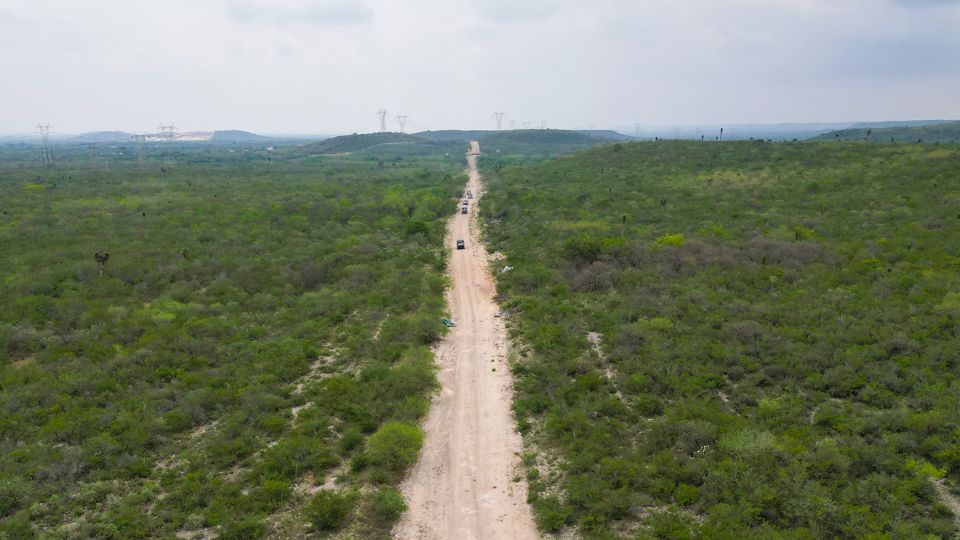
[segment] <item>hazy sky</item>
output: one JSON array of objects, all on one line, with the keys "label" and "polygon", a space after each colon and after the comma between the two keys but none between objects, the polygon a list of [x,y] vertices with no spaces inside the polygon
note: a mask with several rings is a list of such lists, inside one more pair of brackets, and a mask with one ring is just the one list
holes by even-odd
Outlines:
[{"label": "hazy sky", "polygon": [[1,0],[0,5],[0,132],[31,132],[38,121],[50,122],[56,132],[108,130],[151,131],[161,122],[175,122],[180,130],[241,129],[270,133],[327,133],[377,130],[377,108],[410,115],[407,130],[494,127],[493,111],[505,111],[504,124],[547,121],[548,127],[622,127],[634,124],[702,124],[945,118],[960,118],[960,0]]}]

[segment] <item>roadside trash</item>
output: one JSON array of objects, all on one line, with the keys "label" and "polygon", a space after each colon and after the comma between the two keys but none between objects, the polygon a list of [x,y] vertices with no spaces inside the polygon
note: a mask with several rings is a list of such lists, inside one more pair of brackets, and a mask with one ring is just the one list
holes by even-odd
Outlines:
[{"label": "roadside trash", "polygon": [[450,328],[455,327],[456,325],[452,320],[446,319],[442,319],[441,321],[444,326]]}]

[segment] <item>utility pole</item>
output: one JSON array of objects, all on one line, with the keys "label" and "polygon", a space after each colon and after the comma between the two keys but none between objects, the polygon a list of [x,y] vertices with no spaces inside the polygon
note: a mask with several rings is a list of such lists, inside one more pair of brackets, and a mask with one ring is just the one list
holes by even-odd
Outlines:
[{"label": "utility pole", "polygon": [[49,143],[49,133],[51,128],[49,123],[40,125],[38,122],[37,127],[41,137],[41,150],[40,150],[42,166],[45,168],[53,168],[55,163],[53,153]]},{"label": "utility pole", "polygon": [[395,117],[400,127],[400,133],[405,133],[405,124],[409,116],[405,115],[399,115]]},{"label": "utility pole", "polygon": [[502,121],[504,114],[504,112],[495,112],[494,115],[496,117],[497,125],[497,131],[502,130]]},{"label": "utility pole", "polygon": [[382,109],[377,111],[380,121],[380,132],[384,134],[387,130],[386,118],[389,111]]}]

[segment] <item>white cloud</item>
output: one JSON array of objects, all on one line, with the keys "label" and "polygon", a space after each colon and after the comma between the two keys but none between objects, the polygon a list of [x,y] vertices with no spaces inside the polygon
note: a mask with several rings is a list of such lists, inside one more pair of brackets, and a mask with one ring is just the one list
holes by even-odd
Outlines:
[{"label": "white cloud", "polygon": [[5,9],[0,9],[0,26],[16,27],[27,26],[31,24],[26,18],[13,11]]},{"label": "white cloud", "polygon": [[369,20],[372,16],[372,11],[365,2],[358,0],[276,0],[272,1],[258,0],[232,0],[228,7],[228,12],[235,20],[245,23],[259,23],[268,22],[321,24],[326,25],[354,24]]},{"label": "white cloud", "polygon": [[563,0],[526,0],[522,1],[512,0],[474,0],[475,7],[482,16],[496,22],[506,22],[541,19],[557,12],[563,8],[565,3]]},{"label": "white cloud", "polygon": [[376,130],[378,108],[410,115],[409,128],[493,127],[493,110],[505,110],[507,124],[546,120],[553,127],[629,125],[633,123],[696,123],[871,119],[957,116],[954,92],[960,85],[960,13],[956,2],[910,10],[903,0],[538,0],[170,0],[155,2],[121,0],[4,0],[0,13],[0,73],[17,84],[0,85],[0,131],[20,132],[47,118],[60,132],[107,128],[143,130],[171,120],[185,129],[237,128],[277,133]]}]

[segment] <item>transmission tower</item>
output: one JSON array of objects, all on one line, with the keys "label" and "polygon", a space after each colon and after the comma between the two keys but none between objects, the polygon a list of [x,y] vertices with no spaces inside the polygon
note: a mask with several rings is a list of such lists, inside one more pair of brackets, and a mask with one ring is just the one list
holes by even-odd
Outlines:
[{"label": "transmission tower", "polygon": [[170,159],[169,143],[171,143],[175,137],[175,127],[173,123],[166,125],[162,123],[158,128],[160,136],[164,142],[164,146],[163,159],[166,161]]},{"label": "transmission tower", "polygon": [[502,129],[502,121],[504,114],[504,112],[495,112],[494,115],[496,117],[497,125],[497,129],[498,131]]},{"label": "transmission tower", "polygon": [[638,138],[639,138],[640,134],[640,130],[641,124],[640,122],[636,122],[635,125],[635,137]]},{"label": "transmission tower", "polygon": [[175,127],[173,123],[166,125],[161,123],[158,128],[161,138],[166,142],[172,142],[175,136]]},{"label": "transmission tower", "polygon": [[38,122],[37,127],[41,137],[41,150],[40,150],[42,166],[45,168],[54,168],[54,158],[52,150],[49,144],[49,133],[51,128],[49,123],[40,125]]},{"label": "transmission tower", "polygon": [[409,116],[405,115],[397,115],[396,119],[400,127],[400,133],[405,133],[405,124]]},{"label": "transmission tower", "polygon": [[383,133],[387,131],[387,126],[386,119],[388,111],[384,109],[377,111],[380,121],[380,132]]}]

